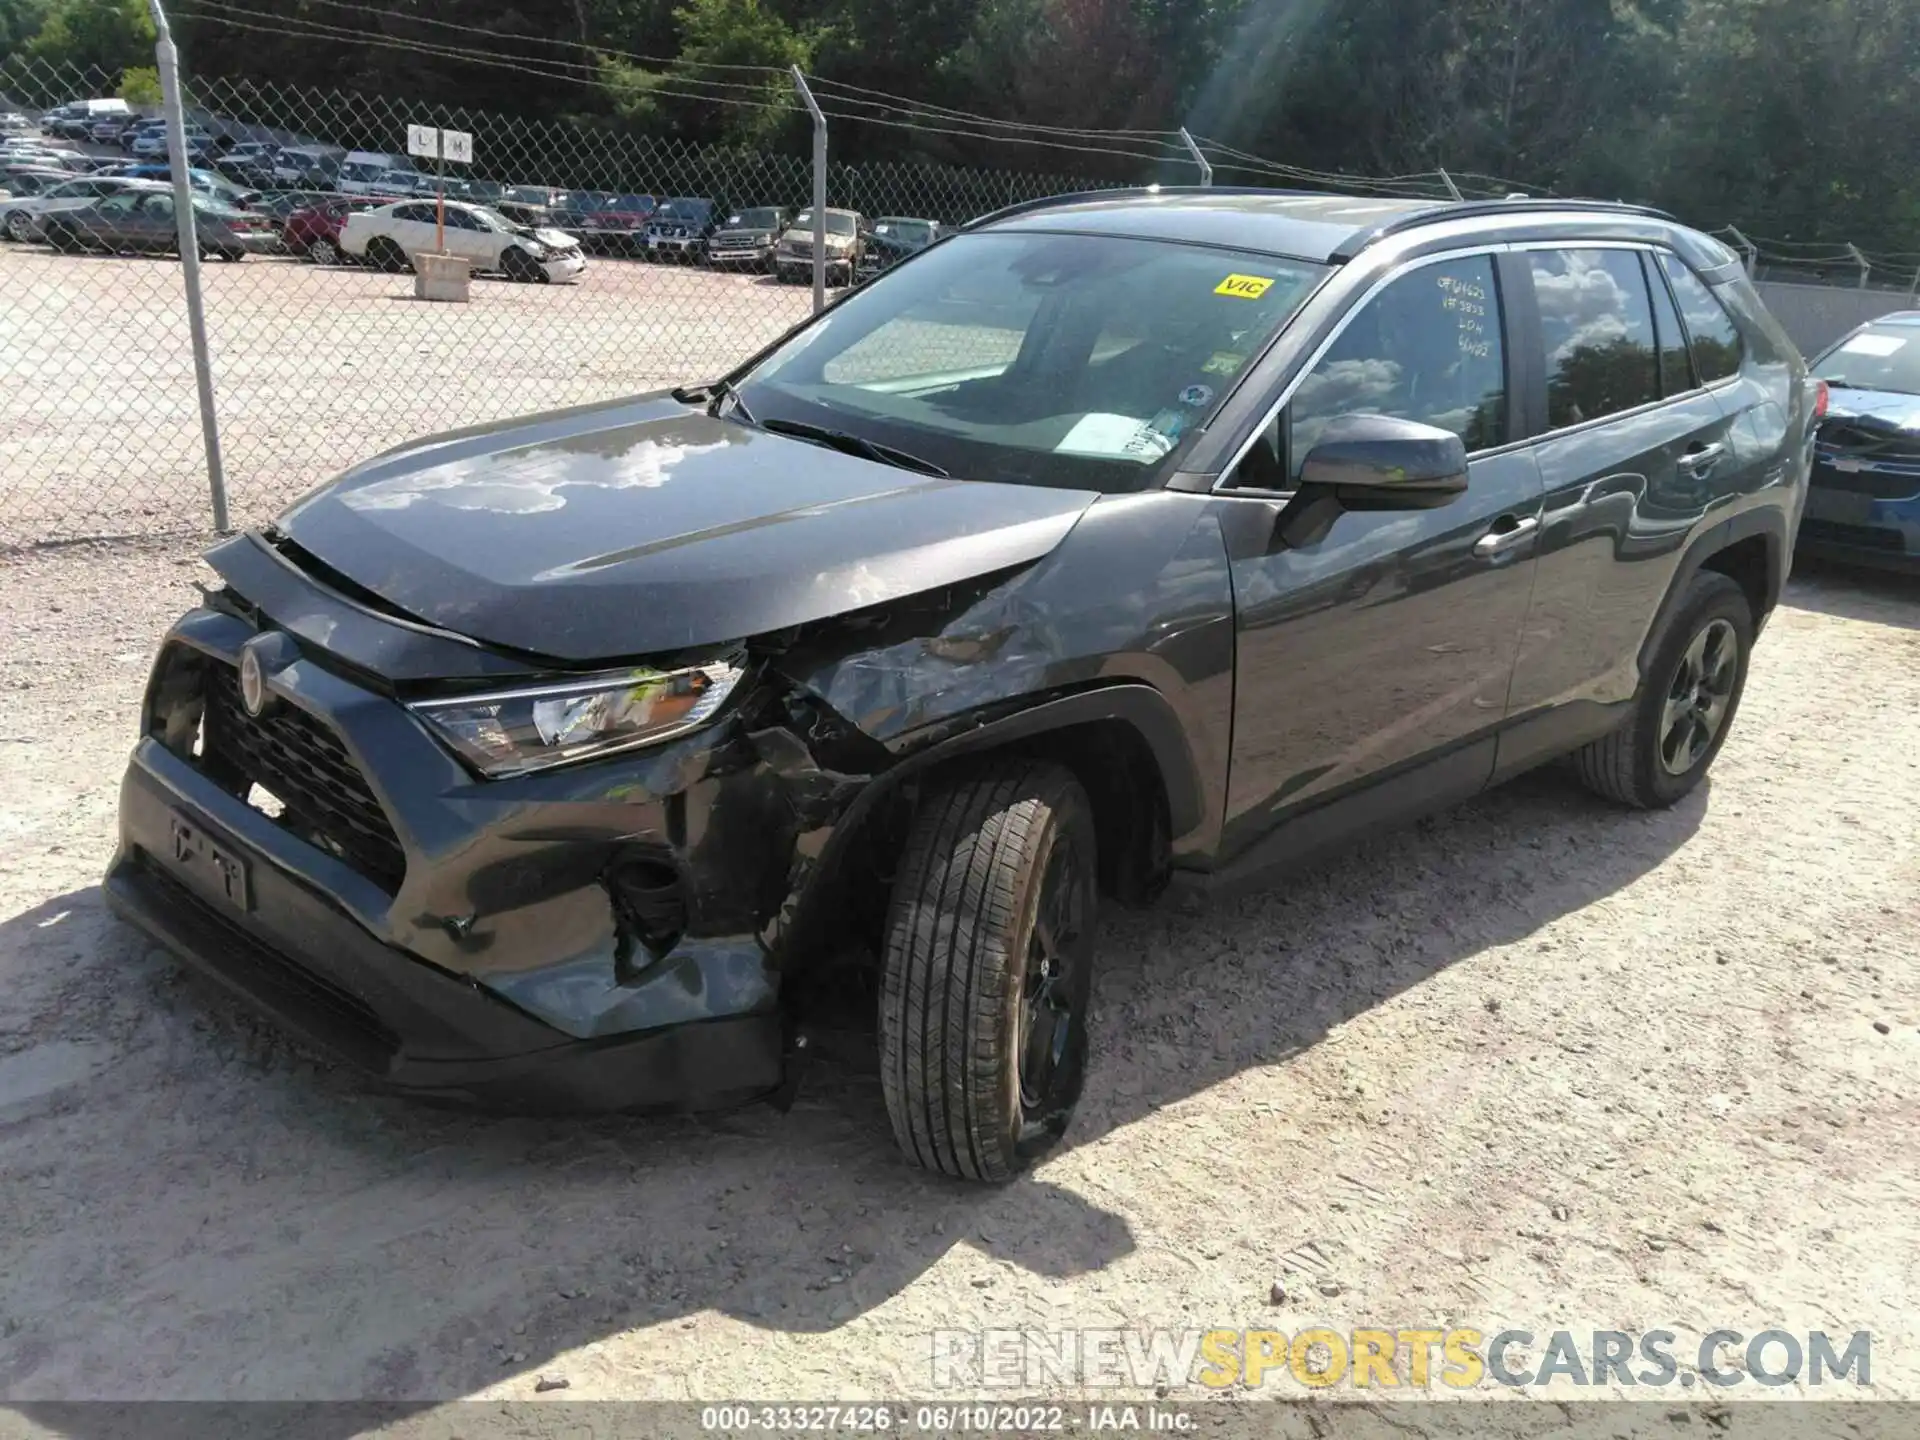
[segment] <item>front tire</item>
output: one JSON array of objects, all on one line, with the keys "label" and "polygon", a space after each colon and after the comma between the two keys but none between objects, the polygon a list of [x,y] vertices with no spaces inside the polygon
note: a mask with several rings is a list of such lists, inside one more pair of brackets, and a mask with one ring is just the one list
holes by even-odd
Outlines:
[{"label": "front tire", "polygon": [[22,244],[31,243],[34,237],[31,221],[26,212],[16,211],[8,214],[5,223],[5,235],[11,240]]},{"label": "front tire", "polygon": [[1638,808],[1666,808],[1698,786],[1728,735],[1743,691],[1754,634],[1753,614],[1743,589],[1729,577],[1714,571],[1697,572],[1660,635],[1628,719],[1617,731],[1576,751],[1572,757],[1575,773],[1585,786],[1606,797]]},{"label": "front tire", "polygon": [[502,273],[508,280],[520,283],[534,283],[545,278],[544,272],[527,252],[516,247],[510,247],[502,254],[500,263]]},{"label": "front tire", "polygon": [[914,1163],[960,1179],[1007,1181],[1061,1138],[1079,1098],[1087,1054],[1086,1024],[1096,909],[1096,840],[1090,805],[1080,783],[1062,766],[1042,761],[1004,759],[932,788],[920,805],[896,876],[883,943],[879,1028],[884,1096],[898,1144]]}]

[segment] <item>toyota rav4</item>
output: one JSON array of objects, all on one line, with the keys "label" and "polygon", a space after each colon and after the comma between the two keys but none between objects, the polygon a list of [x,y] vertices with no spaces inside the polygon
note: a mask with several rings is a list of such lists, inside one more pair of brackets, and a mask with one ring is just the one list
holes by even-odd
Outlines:
[{"label": "toyota rav4", "polygon": [[1722,245],[1659,214],[1614,205],[1518,201],[1445,204],[1166,189],[1066,197],[999,212],[938,241],[712,382],[425,438],[369,460],[208,557],[224,580],[164,638],[146,695],[106,890],[116,911],[274,1016],[400,1087],[518,1109],[702,1108],[789,1093],[815,999],[866,993],[893,1132],[914,1162],[962,1178],[1005,1179],[1063,1134],[1082,1086],[1100,904],[1147,902],[1170,883],[1218,891],[1382,825],[1450,804],[1558,756],[1584,784],[1628,806],[1670,806],[1699,784],[1733,724],[1754,643],[1785,581],[1823,394]]}]

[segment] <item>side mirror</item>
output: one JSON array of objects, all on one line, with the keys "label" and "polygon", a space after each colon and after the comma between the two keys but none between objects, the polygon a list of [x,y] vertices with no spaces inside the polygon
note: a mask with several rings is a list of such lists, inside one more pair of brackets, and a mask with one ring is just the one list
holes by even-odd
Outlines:
[{"label": "side mirror", "polygon": [[1401,510],[1437,508],[1465,491],[1468,483],[1466,453],[1462,439],[1452,432],[1400,418],[1374,414],[1348,414],[1329,421],[1301,466],[1299,490],[1333,497],[1346,509]]}]

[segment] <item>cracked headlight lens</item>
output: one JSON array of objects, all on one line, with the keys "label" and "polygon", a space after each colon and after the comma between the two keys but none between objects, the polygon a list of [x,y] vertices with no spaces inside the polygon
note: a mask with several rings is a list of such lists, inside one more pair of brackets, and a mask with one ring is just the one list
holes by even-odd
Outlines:
[{"label": "cracked headlight lens", "polygon": [[745,672],[734,662],[717,662],[668,671],[637,668],[538,687],[412,703],[408,708],[471,767],[492,778],[517,775],[662,742],[703,725],[717,713]]}]

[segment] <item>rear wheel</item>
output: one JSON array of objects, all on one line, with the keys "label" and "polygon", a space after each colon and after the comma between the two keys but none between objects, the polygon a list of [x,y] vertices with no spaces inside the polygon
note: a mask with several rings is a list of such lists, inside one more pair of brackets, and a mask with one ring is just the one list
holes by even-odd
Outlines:
[{"label": "rear wheel", "polygon": [[368,260],[377,268],[388,273],[400,273],[410,268],[407,257],[397,242],[386,236],[375,236],[368,242],[367,251]]},{"label": "rear wheel", "polygon": [[984,766],[931,791],[919,807],[895,880],[885,933],[879,1025],[884,1096],[897,1141],[915,1163],[962,1179],[1005,1181],[1053,1145],[1065,1131],[1081,1089],[1087,1052],[1086,1025],[1096,911],[1094,830],[1088,798],[1073,774],[1054,763],[1011,759]]},{"label": "rear wheel", "polygon": [[1753,615],[1744,591],[1732,578],[1711,570],[1696,573],[1655,645],[1630,717],[1617,731],[1573,753],[1574,772],[1587,787],[1607,797],[1642,809],[1670,806],[1694,788],[1705,775],[1729,731],[1743,691],[1753,637]]},{"label": "rear wheel", "polygon": [[307,257],[314,263],[320,265],[334,265],[340,262],[340,252],[333,241],[324,237],[313,239],[306,250]]}]

